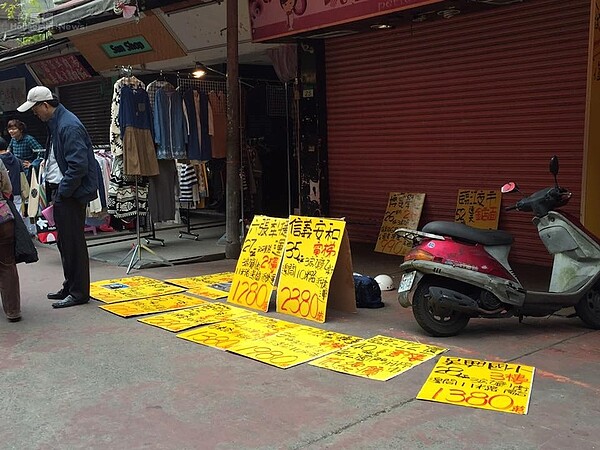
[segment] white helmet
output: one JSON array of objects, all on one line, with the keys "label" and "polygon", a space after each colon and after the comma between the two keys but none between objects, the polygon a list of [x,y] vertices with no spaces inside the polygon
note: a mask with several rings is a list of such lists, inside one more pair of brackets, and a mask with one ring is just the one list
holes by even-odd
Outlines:
[{"label": "white helmet", "polygon": [[392,278],[390,276],[383,274],[381,274],[377,276],[376,275],[375,279],[379,285],[381,291],[389,291],[394,289],[393,282]]}]

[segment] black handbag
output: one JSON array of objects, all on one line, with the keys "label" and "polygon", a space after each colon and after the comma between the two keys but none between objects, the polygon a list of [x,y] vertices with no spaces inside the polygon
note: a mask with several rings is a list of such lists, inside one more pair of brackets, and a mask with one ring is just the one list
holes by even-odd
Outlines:
[{"label": "black handbag", "polygon": [[15,206],[12,200],[6,200],[11,210],[14,217],[15,241],[15,262],[20,263],[24,262],[28,264],[36,262],[39,260],[37,250],[27,228]]}]

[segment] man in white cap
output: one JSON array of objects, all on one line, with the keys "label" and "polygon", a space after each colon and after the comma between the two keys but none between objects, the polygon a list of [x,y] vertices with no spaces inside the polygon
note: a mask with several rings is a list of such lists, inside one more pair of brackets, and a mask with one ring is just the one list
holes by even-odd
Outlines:
[{"label": "man in white cap", "polygon": [[58,292],[48,294],[48,299],[59,300],[51,305],[55,308],[61,308],[88,303],[90,287],[89,258],[84,232],[87,204],[97,197],[98,183],[97,164],[93,153],[91,140],[85,128],[78,118],[57,101],[50,90],[43,86],[37,86],[28,91],[27,100],[18,108],[18,112],[32,111],[42,122],[47,122],[50,135],[45,157],[46,163],[45,167],[47,196],[48,202],[52,201],[54,205],[54,218],[58,232],[58,247],[60,252],[65,280],[62,287]]}]

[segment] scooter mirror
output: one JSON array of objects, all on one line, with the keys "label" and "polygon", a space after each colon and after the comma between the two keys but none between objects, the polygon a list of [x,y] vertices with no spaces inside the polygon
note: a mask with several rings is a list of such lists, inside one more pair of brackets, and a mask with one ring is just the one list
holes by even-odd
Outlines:
[{"label": "scooter mirror", "polygon": [[514,191],[518,191],[518,187],[517,187],[516,183],[512,182],[508,182],[502,186],[501,191],[503,193],[509,193]]},{"label": "scooter mirror", "polygon": [[551,173],[552,174],[556,177],[558,175],[559,171],[559,161],[557,156],[555,155],[550,159],[549,169]]}]

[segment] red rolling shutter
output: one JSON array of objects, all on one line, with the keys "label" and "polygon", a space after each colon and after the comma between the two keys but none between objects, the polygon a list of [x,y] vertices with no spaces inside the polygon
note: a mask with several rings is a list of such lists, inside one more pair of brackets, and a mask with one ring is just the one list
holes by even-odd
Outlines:
[{"label": "red rolling shutter", "polygon": [[[507,181],[516,181],[523,192],[528,193],[554,183],[547,166],[553,153],[560,157],[559,182],[574,193],[567,210],[579,216],[584,139],[589,8],[588,0],[531,0],[523,3],[455,17],[451,19],[419,23],[386,32],[376,32],[327,40],[326,54],[330,211],[332,217],[346,216],[351,239],[366,242],[376,242],[389,191],[427,193],[421,224],[431,220],[453,220],[458,188],[497,189]],[[528,214],[502,211],[500,227],[516,235],[512,256],[518,262],[549,263],[535,229]],[[512,204],[519,196],[509,194],[503,198],[503,205]]]}]

